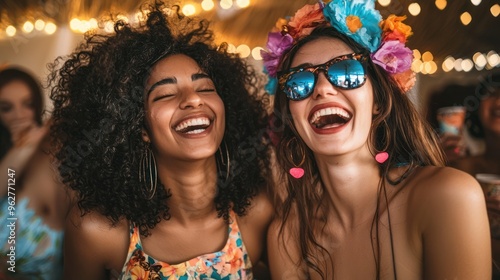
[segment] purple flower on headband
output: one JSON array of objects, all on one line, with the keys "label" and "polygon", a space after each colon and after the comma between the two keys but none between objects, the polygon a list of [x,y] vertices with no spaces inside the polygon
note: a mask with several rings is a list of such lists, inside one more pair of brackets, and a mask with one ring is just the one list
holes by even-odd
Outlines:
[{"label": "purple flower on headband", "polygon": [[282,35],[281,32],[271,32],[268,36],[268,41],[266,46],[268,51],[261,50],[261,55],[263,59],[265,68],[271,77],[276,77],[277,69],[280,59],[283,53],[290,49],[293,43],[293,38],[288,34]]},{"label": "purple flower on headband", "polygon": [[371,55],[372,61],[377,64],[383,68],[388,72],[392,74],[404,72],[411,68],[413,57],[413,52],[404,45],[404,44],[397,40],[392,40],[383,43],[379,49]]}]

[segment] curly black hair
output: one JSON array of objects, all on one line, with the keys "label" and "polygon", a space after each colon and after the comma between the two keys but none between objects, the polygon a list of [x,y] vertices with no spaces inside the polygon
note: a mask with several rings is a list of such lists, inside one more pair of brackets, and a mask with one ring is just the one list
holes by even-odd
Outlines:
[{"label": "curly black hair", "polygon": [[175,54],[184,54],[194,59],[205,72],[211,77],[224,104],[226,129],[223,139],[230,155],[230,170],[227,178],[225,168],[220,168],[217,194],[215,200],[218,215],[228,221],[230,208],[238,215],[244,215],[254,195],[270,186],[269,154],[270,146],[266,130],[268,97],[258,90],[262,79],[247,61],[234,54],[228,53],[226,44],[216,45],[208,21],[186,17],[180,14],[178,5],[166,8],[165,2],[142,5],[146,18],[144,23],[133,26],[121,20],[115,22],[113,34],[96,33],[86,34],[85,42],[66,58],[58,57],[52,65],[48,83],[52,84],[51,98],[54,103],[53,122],[51,129],[61,176],[64,183],[78,193],[78,205],[84,214],[90,211],[98,211],[114,223],[124,217],[139,227],[142,235],[147,235],[152,228],[163,219],[169,219],[168,190],[159,187],[151,199],[145,196],[139,180],[139,163],[146,146],[141,137],[141,130],[144,126],[145,120],[143,93],[145,82],[154,63],[167,56]]}]

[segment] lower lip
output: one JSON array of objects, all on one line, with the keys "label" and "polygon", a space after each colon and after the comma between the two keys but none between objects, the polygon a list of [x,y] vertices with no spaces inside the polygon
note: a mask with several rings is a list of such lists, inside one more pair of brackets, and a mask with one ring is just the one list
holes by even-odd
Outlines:
[{"label": "lower lip", "polygon": [[317,126],[311,125],[311,126],[314,132],[318,134],[332,134],[337,133],[344,129],[346,126],[350,121],[338,126],[325,129],[321,129],[316,127]]},{"label": "lower lip", "polygon": [[195,133],[191,134],[183,133],[175,131],[177,134],[185,138],[193,139],[200,138],[204,137],[210,133],[213,128],[213,122],[210,123],[210,124],[203,132],[199,133]]}]

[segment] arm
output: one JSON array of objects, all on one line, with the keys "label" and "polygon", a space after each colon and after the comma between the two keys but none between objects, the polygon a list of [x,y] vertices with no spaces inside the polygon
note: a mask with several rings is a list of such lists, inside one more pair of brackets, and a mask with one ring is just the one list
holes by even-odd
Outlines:
[{"label": "arm", "polygon": [[304,263],[300,264],[300,254],[297,242],[297,240],[293,240],[291,233],[290,235],[291,230],[289,228],[285,228],[283,232],[283,239],[279,234],[281,224],[281,220],[275,219],[272,223],[269,229],[267,238],[268,250],[269,266],[271,274],[271,279],[278,280],[284,279],[297,280],[309,279],[309,275]]},{"label": "arm", "polygon": [[78,280],[91,279],[109,279],[109,272],[111,267],[119,269],[115,266],[124,264],[128,247],[128,232],[123,226],[111,227],[109,221],[101,215],[96,213],[89,213],[80,218],[80,210],[75,206],[71,211],[66,221],[64,247],[64,279]]},{"label": "arm", "polygon": [[424,279],[486,279],[491,279],[491,249],[488,218],[486,212],[486,207],[483,193],[477,181],[466,173],[450,168],[441,168],[416,187],[422,188],[420,201],[423,202],[423,215],[418,218],[422,223]]},{"label": "arm", "polygon": [[33,127],[20,139],[14,143],[14,144],[0,162],[0,183],[2,187],[0,189],[0,197],[3,197],[7,195],[8,187],[7,189],[9,176],[8,175],[8,169],[14,170],[15,178],[16,179],[14,187],[18,188],[19,184],[18,181],[22,174],[27,164],[37,149],[40,142],[47,132],[47,127]]}]

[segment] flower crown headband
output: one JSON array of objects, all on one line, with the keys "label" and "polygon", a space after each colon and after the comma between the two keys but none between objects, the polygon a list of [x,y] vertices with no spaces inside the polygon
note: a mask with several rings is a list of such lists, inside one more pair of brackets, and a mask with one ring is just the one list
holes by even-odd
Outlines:
[{"label": "flower crown headband", "polygon": [[413,57],[413,52],[405,46],[407,39],[412,33],[411,27],[401,22],[407,17],[391,15],[383,21],[380,14],[375,8],[374,0],[333,0],[328,3],[319,0],[317,4],[311,5],[306,5],[297,11],[289,21],[285,19],[279,19],[273,31],[268,34],[267,51],[262,50],[261,54],[264,62],[264,72],[268,73],[269,79],[265,90],[272,94],[276,88],[277,78],[277,70],[284,54],[288,52],[299,40],[307,36],[318,26],[331,26],[369,50],[372,61],[386,70],[394,79],[405,93],[412,88],[415,82],[415,74],[411,69]]}]

